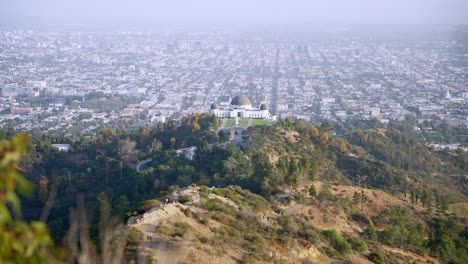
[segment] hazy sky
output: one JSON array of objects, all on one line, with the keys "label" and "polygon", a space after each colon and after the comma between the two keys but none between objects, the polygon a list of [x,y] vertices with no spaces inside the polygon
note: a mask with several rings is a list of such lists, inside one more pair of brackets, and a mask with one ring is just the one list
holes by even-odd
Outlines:
[{"label": "hazy sky", "polygon": [[273,21],[290,23],[299,22],[368,23],[384,24],[388,23],[407,24],[451,24],[468,23],[468,0],[286,0],[282,1],[272,0],[130,0],[0,0],[0,20],[11,22],[43,22],[50,21],[67,23],[104,21],[102,22],[161,21],[194,22],[199,21],[258,21],[263,23]]}]

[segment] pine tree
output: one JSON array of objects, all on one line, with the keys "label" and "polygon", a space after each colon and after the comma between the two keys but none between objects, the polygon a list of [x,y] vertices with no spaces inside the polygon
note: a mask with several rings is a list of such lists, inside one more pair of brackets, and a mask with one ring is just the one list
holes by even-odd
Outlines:
[{"label": "pine tree", "polygon": [[360,200],[360,195],[356,190],[353,195],[352,202],[352,203],[356,205],[359,204]]},{"label": "pine tree", "polygon": [[368,201],[368,197],[367,196],[364,192],[365,191],[361,190],[361,198],[360,196],[361,200],[361,212],[363,212],[363,204]]},{"label": "pine tree", "polygon": [[361,212],[363,211],[363,207],[364,203],[368,201],[368,197],[367,196],[362,189],[360,193],[356,191],[355,191],[353,195],[352,202],[353,204],[358,205],[360,204],[360,208]]}]

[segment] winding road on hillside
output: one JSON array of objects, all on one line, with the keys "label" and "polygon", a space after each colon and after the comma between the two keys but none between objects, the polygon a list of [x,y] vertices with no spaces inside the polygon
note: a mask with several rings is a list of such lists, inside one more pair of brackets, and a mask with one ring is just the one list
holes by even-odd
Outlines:
[{"label": "winding road on hillside", "polygon": [[153,160],[150,158],[144,160],[139,162],[136,166],[136,171],[139,172],[140,172],[146,169],[147,167],[147,163],[151,162]]},{"label": "winding road on hillside", "polygon": [[[226,148],[229,144],[233,143],[236,149],[240,151],[241,144],[242,146],[243,142],[242,132],[246,129],[242,127],[234,127],[229,130],[230,131],[229,138],[230,139],[225,142],[220,144],[223,148]],[[146,159],[138,162],[135,168],[137,172],[141,172],[147,169],[149,164],[152,160],[152,158],[148,158]],[[251,119],[248,120],[250,121],[249,125],[251,125]],[[212,143],[211,146],[213,145]]]}]

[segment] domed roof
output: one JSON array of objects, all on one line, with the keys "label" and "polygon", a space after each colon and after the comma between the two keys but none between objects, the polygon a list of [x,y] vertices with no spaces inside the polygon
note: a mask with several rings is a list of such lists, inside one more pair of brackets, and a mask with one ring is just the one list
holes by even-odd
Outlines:
[{"label": "domed roof", "polygon": [[251,103],[248,97],[244,95],[239,95],[235,97],[234,97],[231,102],[231,105],[235,105],[244,106],[251,105]]},{"label": "domed roof", "polygon": [[267,104],[263,104],[260,106],[260,110],[268,110],[269,108]]},{"label": "domed roof", "polygon": [[219,105],[216,103],[212,103],[210,109],[219,109]]}]

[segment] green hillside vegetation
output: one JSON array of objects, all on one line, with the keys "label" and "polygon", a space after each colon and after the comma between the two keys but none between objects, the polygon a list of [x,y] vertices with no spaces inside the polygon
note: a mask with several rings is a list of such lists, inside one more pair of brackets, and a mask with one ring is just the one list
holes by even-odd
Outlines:
[{"label": "green hillside vegetation", "polygon": [[[55,243],[66,243],[63,238],[73,225],[70,219],[70,208],[79,208],[78,196],[87,209],[91,240],[98,244],[101,227],[99,222],[106,200],[111,204],[110,213],[123,221],[158,206],[174,191],[192,185],[221,187],[211,190],[203,187],[199,189],[200,203],[186,197],[179,203],[187,205],[198,222],[214,221],[223,224],[222,228],[210,231],[212,236],[197,234],[197,240],[215,250],[230,252],[229,247],[248,248],[242,256],[230,256],[247,263],[256,261],[272,262],[268,247],[272,240],[277,246],[278,257],[297,258],[284,252],[289,244],[301,251],[308,247],[315,247],[323,258],[347,260],[353,256],[388,263],[405,262],[411,258],[408,251],[428,260],[433,257],[459,264],[468,257],[467,248],[466,216],[452,213],[449,209],[452,204],[467,203],[467,187],[466,172],[468,157],[463,151],[435,150],[426,146],[414,135],[405,129],[376,127],[363,130],[336,126],[328,122],[315,126],[302,121],[284,120],[272,125],[259,125],[248,128],[242,135],[243,143],[239,152],[232,143],[223,148],[223,139],[212,129],[220,126],[220,119],[205,114],[131,130],[123,128],[103,128],[100,133],[90,138],[60,138],[33,134],[27,146],[28,153],[19,164],[22,172],[32,185],[29,199],[22,199],[25,219],[39,219],[44,207],[50,206],[50,212],[45,219]],[[196,226],[172,223],[158,229],[159,234],[169,237],[183,237]],[[175,155],[175,149],[197,146],[194,161]],[[131,231],[132,242],[127,243],[127,252],[135,250],[141,239],[138,232]],[[71,152],[62,152],[52,148],[51,143],[71,143]],[[151,157],[148,168],[141,172],[134,170],[137,162]],[[262,212],[271,220],[271,226],[266,229],[260,222]],[[229,199],[233,204],[210,198],[210,194]],[[341,136],[333,136],[338,127],[342,131]],[[380,196],[385,196],[385,201],[380,201]]]}]

